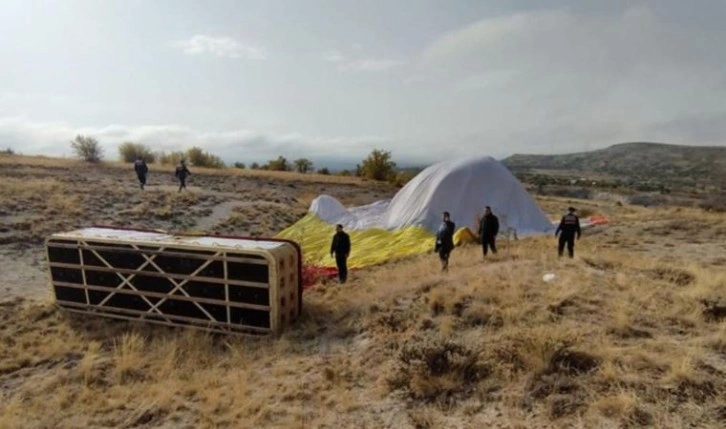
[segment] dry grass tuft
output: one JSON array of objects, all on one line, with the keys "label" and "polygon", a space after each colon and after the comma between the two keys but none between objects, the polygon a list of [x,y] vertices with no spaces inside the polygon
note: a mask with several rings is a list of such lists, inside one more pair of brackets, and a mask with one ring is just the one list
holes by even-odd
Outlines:
[{"label": "dry grass tuft", "polygon": [[426,336],[422,338],[413,338],[403,345],[398,355],[398,365],[388,380],[389,385],[392,390],[403,390],[413,399],[428,401],[437,401],[450,404],[452,400],[461,399],[472,393],[475,383],[488,375],[490,371],[486,366],[479,362],[477,352],[466,345],[439,337]]},{"label": "dry grass tuft", "polygon": [[660,267],[649,271],[648,273],[658,280],[662,280],[682,287],[690,284],[695,281],[695,276],[689,271],[671,267]]},{"label": "dry grass tuft", "polygon": [[118,383],[124,384],[136,380],[142,379],[144,374],[142,370],[145,365],[144,340],[136,333],[123,334],[119,341],[114,342],[113,360],[115,364],[114,371],[114,376]]}]

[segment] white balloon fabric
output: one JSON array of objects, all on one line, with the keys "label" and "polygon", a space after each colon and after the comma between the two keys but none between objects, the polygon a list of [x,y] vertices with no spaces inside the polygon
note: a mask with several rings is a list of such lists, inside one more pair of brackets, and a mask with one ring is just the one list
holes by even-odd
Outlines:
[{"label": "white balloon fabric", "polygon": [[441,221],[442,213],[447,210],[458,227],[468,227],[476,232],[476,220],[483,212],[485,206],[491,206],[493,211],[500,219],[500,231],[515,230],[518,236],[547,233],[553,230],[554,226],[511,172],[493,157],[482,156],[437,163],[427,168],[416,176],[397,193],[391,201],[378,201],[372,204],[347,209],[336,199],[327,195],[321,195],[312,202],[309,212],[330,224],[341,224],[348,229],[356,230],[374,228],[393,230],[416,226],[435,232]]}]

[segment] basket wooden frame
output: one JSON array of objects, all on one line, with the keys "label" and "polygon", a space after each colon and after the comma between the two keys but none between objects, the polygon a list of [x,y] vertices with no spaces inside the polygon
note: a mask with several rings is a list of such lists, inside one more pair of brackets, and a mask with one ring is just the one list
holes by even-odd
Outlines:
[{"label": "basket wooden frame", "polygon": [[[302,257],[300,247],[294,241],[263,238],[193,234],[170,234],[160,231],[100,226],[95,226],[91,229],[124,233],[144,233],[137,238],[83,235],[86,229],[51,235],[45,243],[50,283],[58,305],[68,311],[128,320],[137,320],[169,326],[186,326],[214,332],[277,335],[298,318],[302,310]],[[260,244],[257,248],[252,242]]]}]

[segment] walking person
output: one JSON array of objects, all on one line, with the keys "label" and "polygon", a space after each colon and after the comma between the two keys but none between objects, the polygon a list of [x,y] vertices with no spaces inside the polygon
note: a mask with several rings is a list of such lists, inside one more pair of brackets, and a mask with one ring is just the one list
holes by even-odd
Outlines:
[{"label": "walking person", "polygon": [[453,237],[455,230],[455,223],[450,220],[450,212],[444,212],[442,222],[438,230],[436,235],[435,252],[437,252],[441,261],[442,267],[442,271],[447,272],[448,270],[449,260],[450,254],[454,247]]},{"label": "walking person", "polygon": [[145,162],[141,156],[138,156],[134,163],[134,168],[138,178],[140,185],[140,189],[143,191],[146,183],[146,177],[148,172],[148,168]]},{"label": "walking person", "polygon": [[340,284],[346,283],[348,271],[347,269],[347,260],[350,254],[351,244],[349,235],[343,231],[343,226],[339,224],[336,227],[336,232],[333,237],[330,250],[331,257],[335,257],[339,280]]},{"label": "walking person", "polygon": [[187,176],[191,175],[191,173],[186,166],[185,160],[181,160],[175,171],[175,176],[179,181],[180,185],[179,190],[180,193],[182,189],[186,189],[186,180]]},{"label": "walking person", "polygon": [[484,215],[480,222],[479,235],[482,247],[484,257],[486,257],[490,248],[493,254],[497,254],[496,241],[496,237],[499,231],[499,220],[493,213],[490,206],[486,206]]},{"label": "walking person", "polygon": [[561,221],[555,233],[555,237],[557,237],[559,233],[558,250],[558,255],[559,257],[563,256],[565,245],[567,245],[568,253],[570,258],[574,258],[574,248],[575,236],[579,240],[581,233],[579,219],[575,214],[576,210],[573,206],[568,208],[568,213],[562,217]]}]

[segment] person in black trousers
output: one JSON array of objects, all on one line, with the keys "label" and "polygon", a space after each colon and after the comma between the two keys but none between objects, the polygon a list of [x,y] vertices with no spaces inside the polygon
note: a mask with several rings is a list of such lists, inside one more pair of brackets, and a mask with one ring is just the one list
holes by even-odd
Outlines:
[{"label": "person in black trousers", "polygon": [[143,190],[146,183],[146,176],[148,172],[148,168],[143,158],[139,156],[134,163],[134,168],[138,178],[140,185],[140,189]]},{"label": "person in black trousers", "polygon": [[331,257],[335,256],[336,263],[338,270],[339,282],[342,284],[347,281],[347,260],[349,256],[351,248],[351,244],[349,235],[343,231],[343,226],[339,224],[336,227],[336,232],[333,237],[330,251]]},{"label": "person in black trousers", "polygon": [[448,271],[449,260],[450,254],[454,247],[453,237],[455,232],[455,223],[451,221],[449,212],[444,212],[442,223],[437,231],[435,247],[435,252],[439,254],[442,266],[442,271]]},{"label": "person in black trousers", "polygon": [[186,179],[188,175],[191,175],[191,172],[187,168],[184,160],[181,160],[180,164],[176,167],[175,174],[176,178],[180,181],[179,191],[180,193],[183,188],[186,189]]},{"label": "person in black trousers", "polygon": [[480,222],[479,234],[484,256],[485,258],[490,248],[493,254],[497,254],[496,239],[499,229],[499,222],[497,217],[492,212],[490,206],[486,206],[484,215]]},{"label": "person in black trousers", "polygon": [[579,218],[574,214],[576,210],[574,207],[568,207],[568,214],[564,215],[555,233],[555,237],[557,237],[559,233],[558,250],[558,256],[563,256],[565,245],[567,245],[568,253],[570,258],[574,258],[574,248],[575,236],[579,240],[581,233]]}]

